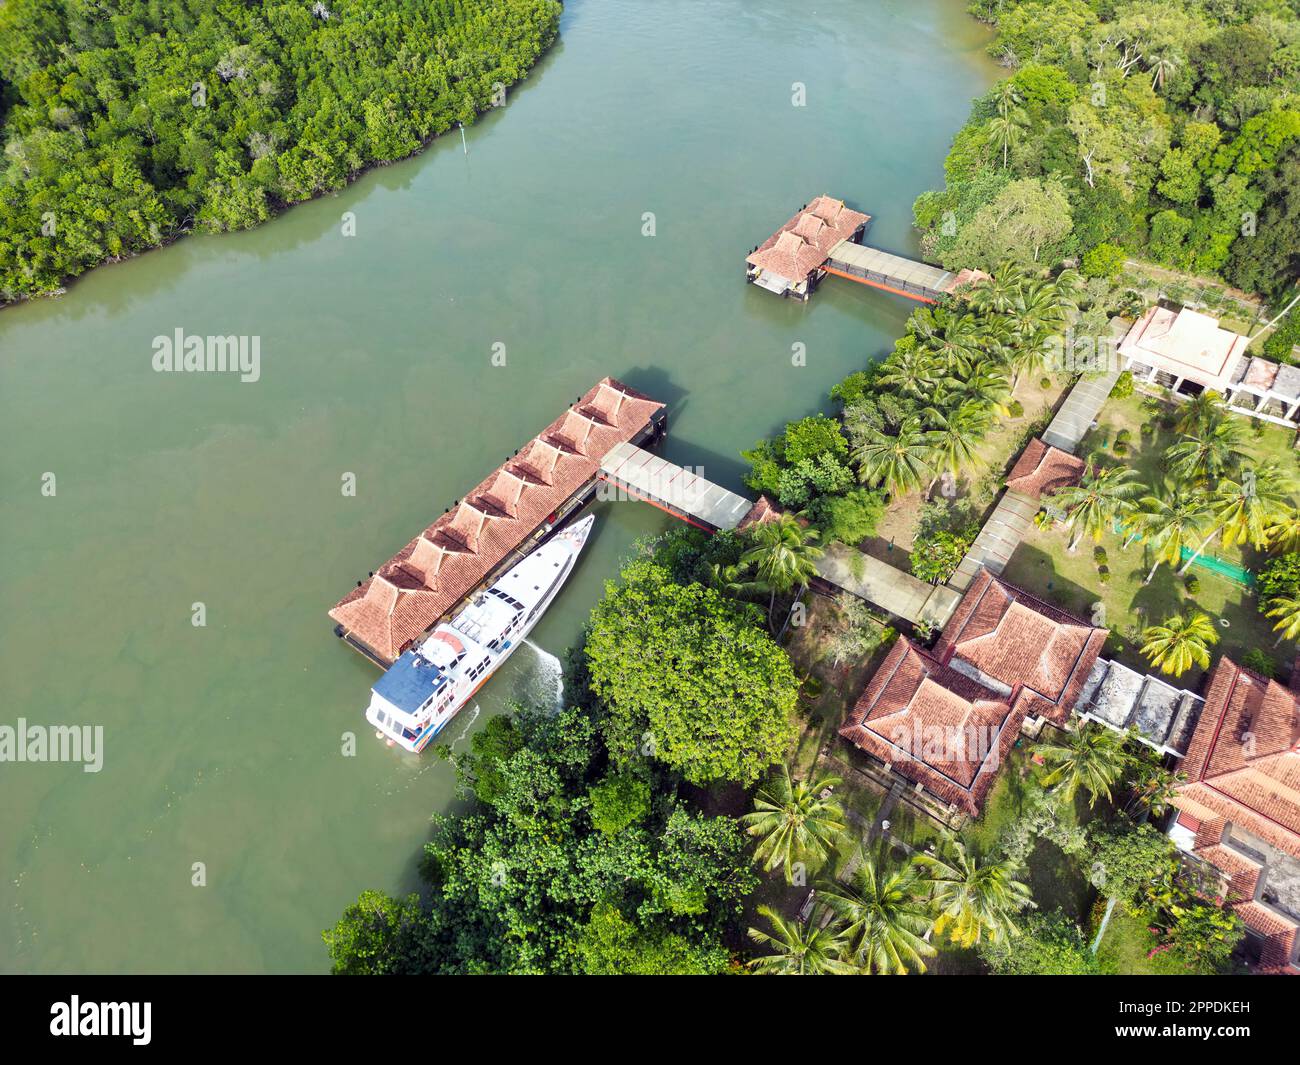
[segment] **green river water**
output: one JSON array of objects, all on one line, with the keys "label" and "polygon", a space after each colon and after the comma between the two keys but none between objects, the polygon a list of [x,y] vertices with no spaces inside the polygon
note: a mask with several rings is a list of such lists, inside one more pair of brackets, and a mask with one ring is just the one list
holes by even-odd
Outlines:
[{"label": "green river water", "polygon": [[[741,490],[739,451],[787,420],[825,407],[830,384],[891,346],[913,304],[833,278],[804,306],[743,284],[743,255],[811,197],[826,191],[875,216],[867,242],[912,254],[912,198],[942,180],[941,160],[971,101],[998,73],[982,52],[988,37],[959,0],[820,0],[811,7],[760,0],[570,0],[558,44],[503,107],[468,130],[468,156],[457,136],[243,235],[190,237],[162,251],[93,272],[62,296],[0,313],[0,593],[5,723],[103,725],[103,771],[65,764],[0,764],[0,969],[13,972],[324,971],[320,933],[363,888],[412,891],[430,814],[454,803],[451,767],[384,748],[360,717],[376,670],[334,638],[326,612],[336,599],[606,373],[671,403],[666,456]],[[514,697],[555,699],[556,663],[632,542],[670,520],[645,504],[601,503],[595,535],[572,581],[525,646],[447,731],[456,745]],[[259,335],[262,379],[153,372],[151,338],[174,332]],[[791,106],[792,83],[806,84],[807,106]],[[357,733],[356,757],[341,755],[344,732]],[[807,366],[791,366],[794,343],[806,344]],[[356,474],[355,499],[340,492],[344,474]],[[355,214],[356,236],[341,234],[343,212]],[[643,213],[654,212],[656,236],[642,236]],[[192,604],[205,604],[206,626],[192,625]],[[495,343],[505,344],[507,366],[491,365]],[[191,884],[195,862],[206,867],[206,887]]]}]

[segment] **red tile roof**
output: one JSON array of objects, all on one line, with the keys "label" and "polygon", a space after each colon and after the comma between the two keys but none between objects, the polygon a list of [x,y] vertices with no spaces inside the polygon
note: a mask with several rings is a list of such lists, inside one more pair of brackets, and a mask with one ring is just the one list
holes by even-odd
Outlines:
[{"label": "red tile roof", "polygon": [[617,444],[635,439],[663,405],[607,376],[503,466],[494,471],[456,506],[436,520],[376,571],[375,576],[340,600],[329,614],[351,638],[369,647],[379,659],[391,663],[418,637],[457,604],[575,492],[594,477],[600,459]]},{"label": "red tile roof", "polygon": [[1056,724],[1064,726],[1109,633],[995,578],[986,568],[982,568],[959,604],[935,649],[935,656],[955,669],[973,668],[994,686],[1003,685],[1025,713],[1044,717]]},{"label": "red tile roof", "polygon": [[1182,767],[1189,779],[1176,793],[1173,804],[1194,813],[1207,810],[1251,832],[1294,857],[1300,858],[1300,693],[1244,669],[1223,656],[1212,673],[1205,704]]},{"label": "red tile roof", "polygon": [[772,522],[777,520],[783,512],[781,508],[774,504],[763,494],[759,498],[736,526],[736,531],[741,532],[753,525]]},{"label": "red tile roof", "polygon": [[869,216],[847,208],[842,201],[823,195],[815,199],[805,208],[796,214],[746,259],[748,263],[792,281],[801,281],[825,261],[831,249],[842,240],[850,238],[858,228],[869,221]]},{"label": "red tile roof", "polygon": [[907,639],[898,640],[850,712],[839,734],[941,798],[976,817],[997,771],[1018,734],[1025,711],[1011,707],[1003,696],[946,666]]},{"label": "red tile roof", "polygon": [[1084,460],[1046,443],[1040,438],[1034,438],[1024,450],[1008,476],[1006,483],[1008,488],[1037,499],[1081,482],[1085,466]]}]

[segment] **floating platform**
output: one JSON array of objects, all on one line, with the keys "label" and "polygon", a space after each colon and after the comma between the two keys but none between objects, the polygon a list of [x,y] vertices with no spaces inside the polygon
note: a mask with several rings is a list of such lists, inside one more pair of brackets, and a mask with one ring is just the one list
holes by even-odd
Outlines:
[{"label": "floating platform", "polygon": [[842,201],[823,195],[804,207],[746,258],[746,279],[750,283],[782,297],[807,300],[828,273],[925,303],[933,303],[971,283],[989,276],[980,271],[966,270],[955,272],[863,245],[862,238],[871,216],[847,208]]},{"label": "floating platform", "polygon": [[345,596],[330,611],[337,635],[377,664],[385,668],[483,586],[517,562],[594,495],[601,461],[617,445],[646,442],[661,435],[666,421],[665,405],[608,377],[599,382],[562,415],[420,533]]}]

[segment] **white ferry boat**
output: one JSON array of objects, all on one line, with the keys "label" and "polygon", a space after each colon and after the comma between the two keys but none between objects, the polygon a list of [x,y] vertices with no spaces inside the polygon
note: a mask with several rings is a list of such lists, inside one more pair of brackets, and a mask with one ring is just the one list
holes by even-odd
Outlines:
[{"label": "white ferry boat", "polygon": [[595,522],[593,514],[558,533],[504,574],[496,583],[473,599],[452,620],[440,623],[422,644],[403,653],[374,686],[365,718],[376,727],[378,737],[418,754],[451,721],[527,636],[568,578]]}]

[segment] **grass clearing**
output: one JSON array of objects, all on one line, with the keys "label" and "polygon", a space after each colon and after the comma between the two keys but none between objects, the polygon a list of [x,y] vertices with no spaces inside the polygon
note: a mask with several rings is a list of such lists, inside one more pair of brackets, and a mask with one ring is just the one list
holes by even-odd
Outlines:
[{"label": "grass clearing", "polygon": [[[1140,541],[1124,549],[1122,537],[1110,531],[1102,539],[1111,579],[1103,584],[1094,555],[1095,542],[1085,536],[1073,553],[1068,550],[1069,533],[1062,529],[1033,529],[1020,545],[1002,575],[1005,580],[1086,619],[1096,617],[1113,631],[1105,653],[1131,667],[1146,672],[1147,662],[1139,653],[1141,629],[1179,613],[1200,610],[1215,620],[1220,642],[1212,650],[1238,659],[1251,649],[1264,647],[1280,663],[1291,660],[1296,648],[1285,642],[1274,651],[1275,636],[1271,621],[1260,614],[1255,593],[1196,564],[1191,569],[1200,586],[1190,592],[1185,577],[1162,564],[1149,584],[1144,584],[1152,562]],[[1145,485],[1156,486],[1164,475],[1165,451],[1179,438],[1144,409],[1142,395],[1136,394],[1123,400],[1111,399],[1081,446],[1081,454],[1097,454],[1101,461],[1123,461],[1135,468]],[[1277,462],[1290,471],[1300,471],[1292,444],[1295,434],[1279,426],[1263,425],[1247,434],[1247,445],[1258,462]],[[1264,560],[1255,550],[1240,547],[1224,548],[1216,542],[1207,554],[1254,571]],[[1112,452],[1120,429],[1129,430],[1131,451],[1121,460]],[[1184,687],[1193,687],[1201,680],[1201,671],[1194,669],[1176,680]]]}]

